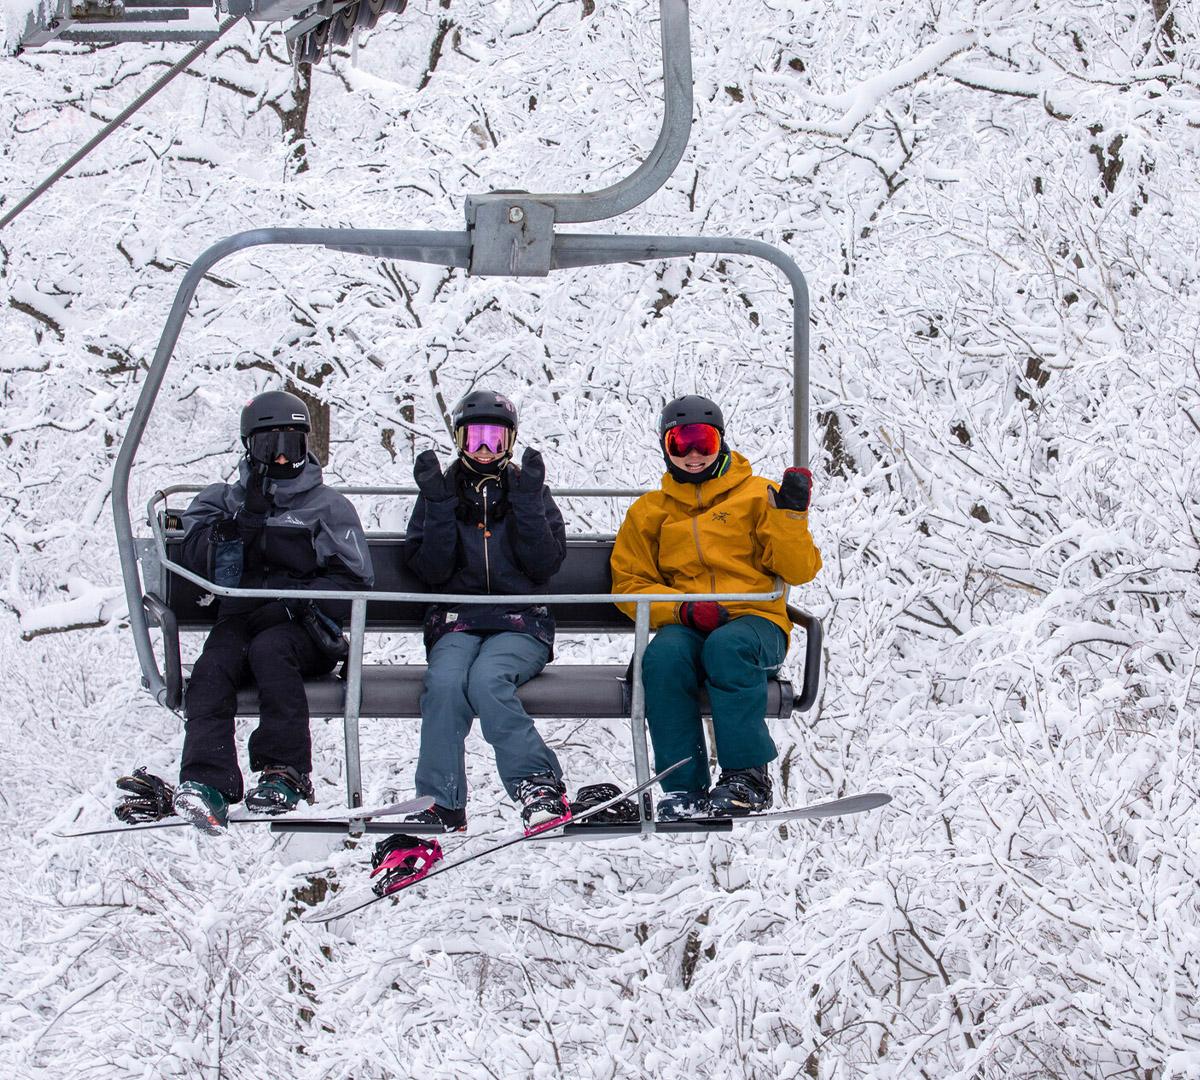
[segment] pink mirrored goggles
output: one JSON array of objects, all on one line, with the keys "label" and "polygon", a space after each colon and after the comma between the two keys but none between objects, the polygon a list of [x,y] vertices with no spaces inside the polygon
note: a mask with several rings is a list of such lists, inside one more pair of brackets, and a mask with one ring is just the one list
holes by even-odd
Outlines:
[{"label": "pink mirrored goggles", "polygon": [[507,425],[484,423],[468,423],[460,432],[460,445],[464,452],[472,455],[484,449],[495,454],[501,454],[510,448],[513,432]]}]

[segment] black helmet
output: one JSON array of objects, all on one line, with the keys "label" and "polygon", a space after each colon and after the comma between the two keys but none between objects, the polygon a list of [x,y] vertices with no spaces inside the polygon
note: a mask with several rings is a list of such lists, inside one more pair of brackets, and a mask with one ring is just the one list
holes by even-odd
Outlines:
[{"label": "black helmet", "polygon": [[[308,457],[307,433],[311,431],[310,415],[307,406],[298,396],[284,391],[268,391],[253,398],[242,410],[240,424],[241,437],[251,469],[265,468],[267,477],[278,480],[296,477],[304,470]],[[280,456],[286,460],[282,463],[277,463]]]},{"label": "black helmet", "polygon": [[452,425],[455,431],[469,423],[477,422],[482,423],[487,422],[505,424],[516,433],[518,426],[518,412],[512,401],[497,392],[485,390],[479,390],[466,394],[452,409]]},{"label": "black helmet", "polygon": [[250,435],[258,431],[291,427],[306,432],[312,431],[309,410],[301,398],[289,392],[276,390],[259,394],[246,404],[241,413],[240,432],[243,445],[247,444]]},{"label": "black helmet", "polygon": [[712,400],[696,395],[686,395],[675,399],[667,404],[660,413],[658,432],[661,440],[669,429],[682,425],[691,424],[708,424],[715,427],[724,435],[724,420],[720,409]]}]

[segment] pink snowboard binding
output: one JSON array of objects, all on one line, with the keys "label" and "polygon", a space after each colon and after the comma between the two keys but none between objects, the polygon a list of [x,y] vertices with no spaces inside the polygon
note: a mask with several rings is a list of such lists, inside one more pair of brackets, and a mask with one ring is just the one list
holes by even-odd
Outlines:
[{"label": "pink snowboard binding", "polygon": [[525,828],[525,836],[531,836],[546,831],[564,823],[569,822],[572,818],[572,813],[568,805],[562,814],[544,821],[534,823]]},{"label": "pink snowboard binding", "polygon": [[517,785],[517,797],[522,803],[522,819],[526,836],[532,836],[567,822],[572,818],[571,805],[566,795],[565,786],[553,776],[540,776],[519,781]]},{"label": "pink snowboard binding", "polygon": [[445,857],[437,840],[404,834],[395,834],[385,838],[376,845],[372,860],[371,876],[384,875],[371,886],[377,896],[385,896],[414,884],[426,876],[435,864]]}]

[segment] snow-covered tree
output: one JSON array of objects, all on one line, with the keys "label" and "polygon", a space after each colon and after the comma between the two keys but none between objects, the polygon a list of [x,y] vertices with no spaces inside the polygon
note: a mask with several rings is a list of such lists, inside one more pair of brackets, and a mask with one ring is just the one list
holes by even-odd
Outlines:
[{"label": "snow-covered tree", "polygon": [[[332,933],[292,918],[309,880],[361,881],[366,851],[290,845],[258,833],[207,844],[189,835],[82,843],[52,838],[53,825],[107,814],[114,777],[141,762],[168,776],[179,752],[179,721],[140,694],[122,606],[108,500],[111,467],[182,270],[216,238],[262,224],[461,229],[463,198],[497,187],[560,191],[601,187],[628,173],[655,140],[661,91],[655,3],[420,0],[313,67],[298,169],[294,83],[279,28],[237,29],[0,235],[1,550],[0,739],[0,897],[11,916],[0,941],[0,1059],[15,1076],[238,1076],[267,1071],[303,1077],[1186,1077],[1200,1074],[1197,758],[1200,258],[1200,27],[1194,6],[1160,0],[909,0],[854,6],[807,0],[691,4],[697,107],[690,151],[662,193],[604,230],[757,237],[784,247],[809,276],[813,301],[815,533],[826,567],[796,598],[826,622],[825,680],[815,711],[775,725],[777,789],[790,806],[868,788],[892,792],[892,806],[862,818],[685,841],[530,846],[474,875],[449,875]],[[235,411],[251,392],[287,378],[329,409],[334,480],[404,483],[421,448],[449,449],[446,408],[471,385],[508,387],[523,411],[522,437],[545,451],[551,485],[654,484],[661,470],[652,421],[667,394],[702,390],[725,404],[730,440],[767,476],[780,474],[790,455],[790,309],[774,272],[726,259],[581,271],[515,283],[326,252],[260,249],[225,262],[201,286],[138,461],[133,506],[165,484],[229,477],[236,461]],[[0,61],[1,190],[16,199],[178,55],[179,48],[60,46]],[[573,784],[630,776],[624,730],[566,720],[545,725]],[[416,725],[363,724],[368,795],[410,790]],[[470,753],[472,832],[513,825],[481,740]],[[342,787],[340,723],[314,723],[319,796],[334,804]],[[623,658],[629,641],[562,641],[559,662]],[[613,528],[621,507],[568,504],[569,529]],[[363,504],[372,526],[403,527],[406,503]],[[417,641],[375,643],[375,658],[418,656]]]}]

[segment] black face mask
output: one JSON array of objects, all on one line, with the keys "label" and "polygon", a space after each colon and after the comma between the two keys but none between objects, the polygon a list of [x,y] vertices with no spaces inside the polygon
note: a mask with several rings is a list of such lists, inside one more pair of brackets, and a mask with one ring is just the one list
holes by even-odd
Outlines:
[{"label": "black face mask", "polygon": [[663,446],[663,457],[668,472],[678,483],[699,484],[722,475],[728,470],[732,458],[722,435],[720,448],[715,459],[707,469],[700,473],[691,473],[676,466]]},{"label": "black face mask", "polygon": [[[247,454],[252,467],[265,466],[267,475],[274,479],[285,479],[298,475],[303,469],[308,455],[307,432],[277,429],[255,432],[248,437]],[[276,462],[281,455],[286,460],[282,465]]]}]

